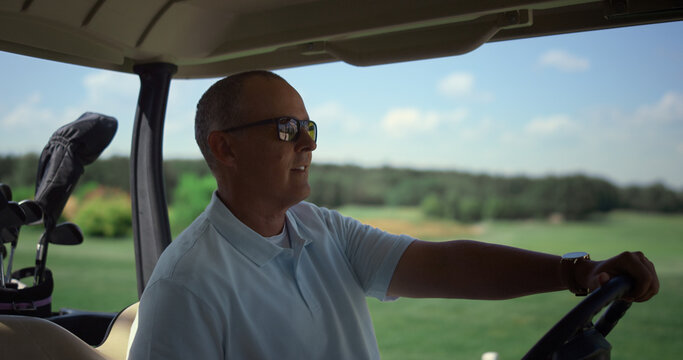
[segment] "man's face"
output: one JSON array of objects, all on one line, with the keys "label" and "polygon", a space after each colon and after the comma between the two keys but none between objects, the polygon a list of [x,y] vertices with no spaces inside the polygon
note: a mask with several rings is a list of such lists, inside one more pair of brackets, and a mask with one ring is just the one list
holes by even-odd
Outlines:
[{"label": "man's face", "polygon": [[[238,189],[256,201],[264,201],[278,207],[287,208],[305,199],[311,193],[308,178],[309,168],[316,145],[307,132],[301,129],[296,141],[286,142],[278,139],[277,127],[274,123],[239,130],[232,134],[232,147],[235,155],[234,174],[234,183]],[[245,82],[242,92],[241,115],[236,124],[246,124],[284,116],[289,116],[301,120],[310,119],[299,93],[283,80],[255,76]]]}]

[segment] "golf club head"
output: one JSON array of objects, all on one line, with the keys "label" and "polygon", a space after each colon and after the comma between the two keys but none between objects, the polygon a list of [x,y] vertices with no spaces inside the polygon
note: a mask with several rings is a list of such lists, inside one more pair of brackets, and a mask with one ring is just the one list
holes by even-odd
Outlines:
[{"label": "golf club head", "polygon": [[12,198],[12,194],[11,189],[8,184],[0,183],[0,204],[2,201],[2,197],[3,197],[7,200],[5,201],[10,201]]},{"label": "golf club head", "polygon": [[58,225],[51,231],[48,240],[50,243],[60,245],[78,245],[82,243],[84,238],[82,233],[80,229],[75,223],[66,222]]},{"label": "golf club head", "polygon": [[8,201],[5,207],[0,209],[0,228],[15,227],[21,226],[25,223],[26,217],[20,206],[16,202]]},{"label": "golf club head", "polygon": [[45,269],[48,246],[49,243],[60,245],[77,245],[83,243],[83,235],[79,227],[75,224],[67,222],[65,223],[61,223],[50,230],[46,230],[41,237],[38,244],[36,254],[36,262],[34,280],[34,285],[42,282]]},{"label": "golf club head", "polygon": [[34,201],[30,200],[24,200],[18,203],[20,207],[24,213],[26,218],[25,221],[25,225],[34,225],[42,222],[43,214],[42,209],[39,204]]}]

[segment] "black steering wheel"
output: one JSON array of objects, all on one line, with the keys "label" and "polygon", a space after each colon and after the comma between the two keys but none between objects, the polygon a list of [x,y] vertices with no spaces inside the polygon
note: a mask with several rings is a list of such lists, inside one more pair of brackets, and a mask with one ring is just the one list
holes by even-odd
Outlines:
[{"label": "black steering wheel", "polygon": [[[631,305],[631,302],[619,300],[632,286],[632,282],[628,277],[619,276],[613,278],[601,287],[589,295],[559,321],[535,344],[523,358],[523,360],[548,359],[609,359],[611,346],[604,338],[613,328]],[[600,319],[593,325],[592,320],[601,310],[611,304]]]}]

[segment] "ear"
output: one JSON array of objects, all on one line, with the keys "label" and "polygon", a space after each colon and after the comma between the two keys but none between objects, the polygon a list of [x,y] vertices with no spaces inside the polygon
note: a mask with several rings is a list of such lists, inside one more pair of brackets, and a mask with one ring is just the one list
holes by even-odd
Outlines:
[{"label": "ear", "polygon": [[224,165],[229,166],[233,165],[235,161],[235,156],[229,136],[223,132],[219,131],[212,131],[208,137],[208,144],[211,151],[216,161]]}]

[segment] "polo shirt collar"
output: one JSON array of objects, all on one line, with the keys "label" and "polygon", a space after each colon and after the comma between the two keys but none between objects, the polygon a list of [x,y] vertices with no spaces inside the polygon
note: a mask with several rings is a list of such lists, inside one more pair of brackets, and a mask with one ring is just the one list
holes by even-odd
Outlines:
[{"label": "polo shirt collar", "polygon": [[286,218],[288,230],[292,248],[297,252],[303,247],[311,243],[311,237],[306,235],[305,233],[301,231],[303,226],[303,221],[296,216],[290,208],[286,213]]},{"label": "polo shirt collar", "polygon": [[[232,213],[218,197],[214,191],[211,201],[205,211],[211,224],[216,228],[220,235],[241,253],[253,262],[258,266],[264,265],[284,251],[285,249],[271,243],[262,236],[247,226],[238,219]],[[292,248],[297,252],[304,246],[311,242],[303,237],[298,226],[296,218],[289,209],[286,214],[286,220]]]}]

